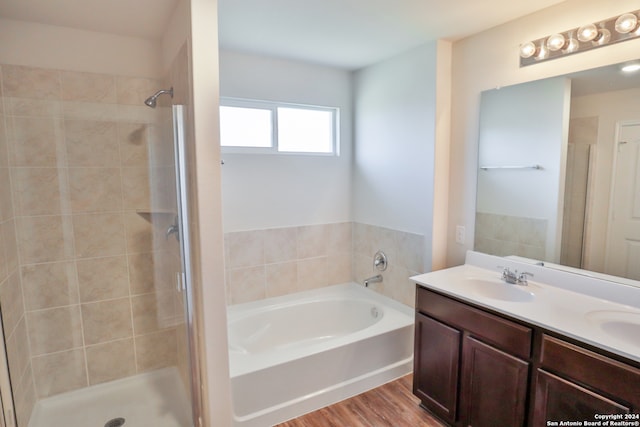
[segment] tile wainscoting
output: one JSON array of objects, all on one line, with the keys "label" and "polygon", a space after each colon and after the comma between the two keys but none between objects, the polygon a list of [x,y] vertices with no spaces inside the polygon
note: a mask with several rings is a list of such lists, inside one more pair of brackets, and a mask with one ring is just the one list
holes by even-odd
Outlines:
[{"label": "tile wainscoting", "polygon": [[414,305],[414,291],[409,277],[423,271],[424,236],[353,222],[337,223],[231,232],[225,234],[225,254],[227,297],[227,304],[236,304],[352,281],[362,283],[364,279],[378,273],[373,267],[373,256],[377,250],[383,250],[388,257],[389,267],[383,274],[384,282],[370,285],[375,290],[410,306]]}]

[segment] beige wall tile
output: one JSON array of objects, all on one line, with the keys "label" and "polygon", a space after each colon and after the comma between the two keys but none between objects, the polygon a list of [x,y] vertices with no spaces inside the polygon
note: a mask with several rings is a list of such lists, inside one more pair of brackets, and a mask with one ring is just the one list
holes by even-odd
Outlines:
[{"label": "beige wall tile", "polygon": [[79,287],[80,302],[91,302],[128,296],[129,294],[129,273],[126,256],[115,256],[117,257],[94,258],[76,261]]},{"label": "beige wall tile", "polygon": [[121,213],[109,213],[107,214],[83,214],[73,215],[73,225],[76,256],[82,258],[121,255],[125,253],[126,248],[123,217]]},{"label": "beige wall tile", "polygon": [[29,339],[31,347],[31,352],[33,356],[70,349],[83,346],[80,313],[80,307],[77,305],[72,306],[27,312]]},{"label": "beige wall tile", "polygon": [[419,272],[424,270],[424,236],[416,234],[403,232],[398,232],[398,265],[407,269],[410,270]]},{"label": "beige wall tile", "polygon": [[5,119],[4,115],[0,114],[0,167],[7,167],[9,163],[8,162],[8,145],[6,132]]},{"label": "beige wall tile", "polygon": [[331,285],[352,282],[352,258],[351,253],[340,253],[342,254],[330,255],[327,258],[327,274],[328,284]]},{"label": "beige wall tile", "polygon": [[327,224],[327,255],[335,255],[341,253],[352,253],[352,222],[345,222],[343,223]]},{"label": "beige wall tile", "polygon": [[35,263],[59,261],[70,259],[74,253],[73,233],[70,218],[65,216],[39,216],[37,217],[27,217],[19,218],[17,224],[17,238],[20,257],[23,264],[31,264]]},{"label": "beige wall tile", "polygon": [[2,263],[6,271],[5,276],[18,268],[18,252],[15,222],[14,220],[11,220],[0,223],[0,244],[2,244],[2,248],[0,248],[0,255],[4,255]]},{"label": "beige wall tile", "polygon": [[134,348],[134,340],[131,338],[86,347],[87,366],[88,370],[89,384],[92,385],[127,377],[135,374],[136,370]]},{"label": "beige wall tile", "polygon": [[276,296],[285,295],[298,291],[297,284],[297,262],[295,261],[275,264],[270,264],[265,266],[266,282],[266,296],[267,298]]},{"label": "beige wall tile", "polygon": [[257,267],[252,267],[227,270],[227,281],[230,300],[231,304],[235,304],[262,299],[266,298],[265,279],[265,266],[259,266]]},{"label": "beige wall tile", "polygon": [[232,269],[242,267],[248,267],[262,265],[264,264],[264,233],[261,229],[256,231],[248,231],[227,233],[225,237],[226,249],[228,252],[229,263],[227,267]]},{"label": "beige wall tile", "polygon": [[24,315],[24,308],[22,291],[18,274],[14,272],[0,285],[0,304],[2,308],[1,312],[4,332],[5,337],[8,337],[14,330]]},{"label": "beige wall tile", "polygon": [[19,167],[12,170],[12,185],[15,197],[17,214],[26,216],[35,215],[53,215],[65,213],[62,208],[66,205],[61,203],[62,197],[67,197],[66,185],[66,177],[63,169],[32,167],[27,168]]},{"label": "beige wall tile", "polygon": [[22,317],[14,331],[7,339],[7,356],[11,378],[21,378],[25,371],[28,367],[30,362],[29,343],[25,317]]},{"label": "beige wall tile", "polygon": [[69,181],[69,188],[71,207],[74,213],[96,212],[119,211],[122,209],[122,182],[119,168],[74,168],[68,169]]},{"label": "beige wall tile", "polygon": [[[130,211],[124,213],[126,237],[127,253],[147,253],[154,250],[154,243],[153,226],[148,220],[135,212]],[[173,216],[163,216],[159,219],[164,219],[164,223],[168,227],[173,221]],[[160,235],[161,243],[165,236]],[[160,230],[163,234],[166,229]]]},{"label": "beige wall tile", "polygon": [[64,101],[61,103],[62,109],[62,113],[65,119],[75,119],[93,121],[118,121],[120,114],[118,105],[114,104],[91,103],[74,101]]},{"label": "beige wall tile", "polygon": [[5,249],[4,237],[2,231],[2,223],[0,223],[0,283],[4,281],[8,277],[9,273],[8,269],[6,256]]},{"label": "beige wall tile", "polygon": [[26,310],[37,310],[77,304],[79,302],[76,270],[74,262],[58,262],[56,263],[49,263],[23,266],[21,271]]},{"label": "beige wall tile", "polygon": [[3,84],[4,96],[44,99],[60,99],[61,93],[59,71],[46,69],[22,66],[7,65],[3,65]]},{"label": "beige wall tile", "polygon": [[372,256],[375,252],[373,249],[373,241],[374,227],[370,225],[356,222],[352,224],[353,230],[353,247],[354,253],[362,255]]},{"label": "beige wall tile", "polygon": [[131,298],[134,330],[135,335],[139,335],[157,331],[165,327],[162,319],[158,316],[165,316],[165,318],[172,318],[175,314],[174,305],[173,292],[161,292],[135,296]]},{"label": "beige wall tile", "polygon": [[313,225],[311,226],[305,226],[297,227],[297,236],[298,258],[300,259],[326,256],[327,252],[328,234],[328,225]]},{"label": "beige wall tile", "polygon": [[149,168],[121,168],[122,178],[123,200],[124,209],[131,210],[143,209],[144,210],[149,210],[151,206],[151,198],[149,176]]},{"label": "beige wall tile", "polygon": [[174,366],[177,362],[177,339],[175,329],[162,331],[135,337],[135,341],[137,360],[137,371],[142,372],[170,366]]},{"label": "beige wall tile", "polygon": [[264,231],[264,261],[266,264],[279,263],[297,260],[297,231],[295,227],[289,227],[287,228],[283,228],[269,229]]},{"label": "beige wall tile", "polygon": [[153,254],[150,253],[128,254],[130,290],[132,295],[144,294],[152,292],[155,290],[155,286],[154,275],[155,277]]},{"label": "beige wall tile", "polygon": [[362,255],[357,253],[352,256],[352,266],[353,278],[357,283],[362,284],[365,279],[376,274],[372,264],[372,259],[368,256]]},{"label": "beige wall tile", "polygon": [[76,167],[118,167],[120,162],[118,145],[117,140],[117,123],[112,121],[75,120],[70,119],[64,121],[65,131],[65,140],[68,163],[69,166]]},{"label": "beige wall tile", "polygon": [[159,82],[153,79],[118,76],[117,79],[117,100],[118,104],[133,105],[144,105],[144,100],[155,93],[161,88]]},{"label": "beige wall tile", "polygon": [[60,119],[49,117],[13,117],[11,123],[9,134],[9,157],[11,166],[48,167],[55,167],[60,164],[64,164],[65,158],[61,136],[61,124]]},{"label": "beige wall tile", "polygon": [[121,155],[121,165],[127,167],[149,167],[149,154],[148,133],[147,129],[149,125],[144,123],[118,123],[118,143]]},{"label": "beige wall tile", "polygon": [[85,387],[88,385],[84,351],[83,349],[76,349],[74,350],[34,357],[32,362],[37,394],[39,398],[44,398],[52,395]]},{"label": "beige wall tile", "polygon": [[86,303],[82,304],[82,315],[84,334],[84,341],[86,345],[96,344],[118,339],[131,337],[133,333],[131,319],[131,303],[129,298],[123,298],[92,303]]},{"label": "beige wall tile", "polygon": [[22,381],[23,385],[19,390],[14,391],[14,398],[17,423],[18,426],[27,426],[34,406],[37,400],[32,372],[31,369],[27,369],[28,374],[25,374]]},{"label": "beige wall tile", "polygon": [[33,99],[10,97],[5,97],[5,106],[7,109],[7,116],[19,116],[42,117],[62,116],[62,105],[60,101],[56,100],[49,100]]},{"label": "beige wall tile", "polygon": [[320,257],[318,258],[311,258],[300,260],[298,262],[298,288],[301,290],[307,290],[327,286],[329,283],[328,279],[327,262],[327,257]]},{"label": "beige wall tile", "polygon": [[109,103],[116,103],[116,92],[115,77],[110,75],[92,73],[68,71],[60,71],[62,91],[62,99],[64,100]]},{"label": "beige wall tile", "polygon": [[375,253],[380,250],[384,252],[389,263],[397,263],[398,253],[397,237],[400,232],[382,227],[373,227],[373,239],[370,253],[365,255],[369,255],[372,263]]},{"label": "beige wall tile", "polygon": [[[0,222],[10,219],[14,216],[14,210],[12,198],[11,185],[0,185]],[[10,183],[10,173],[8,168],[4,167],[0,167],[0,182],[5,183]]]}]

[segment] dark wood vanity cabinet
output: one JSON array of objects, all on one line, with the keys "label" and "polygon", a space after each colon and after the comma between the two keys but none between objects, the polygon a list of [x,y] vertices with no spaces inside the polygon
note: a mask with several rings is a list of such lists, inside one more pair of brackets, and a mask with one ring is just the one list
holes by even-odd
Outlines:
[{"label": "dark wood vanity cabinet", "polygon": [[542,334],[538,368],[536,372],[534,404],[532,422],[534,426],[545,425],[547,421],[576,420],[594,421],[595,414],[623,414],[640,411],[640,369],[602,355],[555,337]]},{"label": "dark wood vanity cabinet", "polygon": [[457,330],[420,313],[417,313],[415,327],[415,345],[422,350],[414,355],[414,383],[413,388],[414,394],[420,398],[423,404],[442,419],[451,422],[455,422],[457,411],[459,364],[462,333]]},{"label": "dark wood vanity cabinet", "polygon": [[452,425],[481,427],[506,426],[524,426],[526,419],[526,400],[528,385],[531,345],[531,329],[490,314],[419,287],[417,300],[414,369],[414,394],[420,398],[422,406]]},{"label": "dark wood vanity cabinet", "polygon": [[534,427],[552,425],[551,421],[596,421],[594,414],[640,413],[640,364],[633,362],[625,363],[548,333],[538,327],[509,319],[418,286],[416,296],[416,314],[413,392],[420,399],[422,406],[452,426],[504,426],[508,427],[529,426]]}]

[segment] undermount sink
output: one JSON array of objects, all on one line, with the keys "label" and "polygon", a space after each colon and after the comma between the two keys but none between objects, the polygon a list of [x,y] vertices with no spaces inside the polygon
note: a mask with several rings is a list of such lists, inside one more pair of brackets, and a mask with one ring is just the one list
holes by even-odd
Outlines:
[{"label": "undermount sink", "polygon": [[525,302],[532,301],[535,297],[534,293],[529,290],[527,286],[512,284],[507,284],[496,278],[491,280],[469,277],[464,280],[469,282],[471,292],[479,296],[509,302]]},{"label": "undermount sink", "polygon": [[637,341],[640,336],[640,313],[621,311],[613,311],[603,310],[590,312],[586,316],[590,322],[594,324],[603,332],[614,338],[634,345],[640,348],[640,342]]}]

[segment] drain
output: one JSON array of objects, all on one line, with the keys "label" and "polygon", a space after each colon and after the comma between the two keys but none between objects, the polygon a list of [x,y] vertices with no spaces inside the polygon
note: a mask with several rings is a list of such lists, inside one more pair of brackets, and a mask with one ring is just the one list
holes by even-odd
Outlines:
[{"label": "drain", "polygon": [[105,423],[104,427],[120,427],[124,425],[125,423],[125,419],[123,418],[115,418],[110,420]]}]

